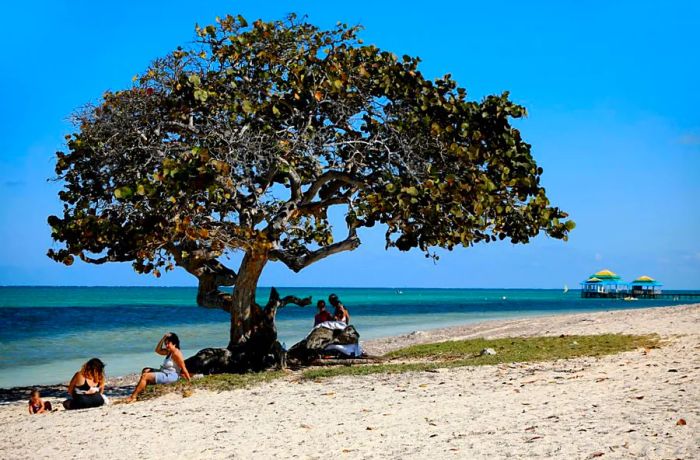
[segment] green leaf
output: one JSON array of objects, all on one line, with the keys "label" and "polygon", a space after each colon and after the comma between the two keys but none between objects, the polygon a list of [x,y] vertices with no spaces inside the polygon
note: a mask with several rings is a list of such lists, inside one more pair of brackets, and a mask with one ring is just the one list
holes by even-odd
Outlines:
[{"label": "green leaf", "polygon": [[412,186],[407,188],[404,191],[409,195],[414,197],[419,195],[419,192],[416,187]]},{"label": "green leaf", "polygon": [[[508,119],[524,111],[502,96],[486,96],[481,102],[471,101],[449,76],[430,81],[417,69],[418,59],[405,56],[398,62],[390,53],[373,46],[358,46],[357,28],[322,30],[301,19],[250,23],[235,14],[196,29],[198,41],[156,60],[129,90],[106,93],[100,105],[87,111],[77,132],[67,139],[68,153],[56,158],[57,175],[64,179],[65,189],[58,193],[66,208],[63,218],[51,224],[58,244],[76,256],[81,250],[114,254],[117,260],[139,259],[140,266],[151,262],[149,271],[165,265],[155,248],[180,243],[191,220],[216,221],[237,211],[271,221],[289,198],[290,176],[298,176],[296,195],[315,190],[311,207],[293,211],[281,231],[281,247],[298,252],[307,246],[331,244],[327,204],[349,200],[346,212],[352,227],[387,226],[386,246],[427,251],[432,247],[451,249],[461,241],[467,245],[490,241],[492,234],[523,243],[541,231],[561,240],[574,225],[563,211],[551,205],[539,180],[540,170],[531,154],[531,148]],[[140,136],[113,136],[114,121],[123,116],[140,125],[151,120],[174,128],[149,140],[149,150],[163,152],[155,161],[113,161],[124,152],[143,150]],[[227,226],[217,227],[217,238],[206,237],[206,232],[189,232],[187,238],[211,238],[211,252],[225,251],[224,240],[248,247],[271,244],[278,236],[227,219]],[[328,172],[349,174],[351,181],[318,179]],[[119,213],[104,212],[104,194],[120,208]],[[162,88],[155,98],[144,98],[149,88]]]},{"label": "green leaf", "polygon": [[201,80],[199,76],[195,74],[193,74],[189,76],[188,81],[194,85],[195,86],[200,86],[201,84]]},{"label": "green leaf", "polygon": [[204,102],[208,99],[209,93],[206,91],[201,89],[197,89],[196,91],[195,89],[194,96],[195,100],[201,100],[199,101]]},{"label": "green leaf", "polygon": [[114,194],[115,198],[120,199],[126,199],[130,198],[133,194],[133,192],[131,188],[127,186],[117,188],[114,192]]}]

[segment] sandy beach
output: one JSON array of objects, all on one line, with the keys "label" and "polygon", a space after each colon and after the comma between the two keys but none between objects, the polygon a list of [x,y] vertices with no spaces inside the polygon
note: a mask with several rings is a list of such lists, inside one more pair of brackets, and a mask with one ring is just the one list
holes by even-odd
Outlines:
[{"label": "sandy beach", "polygon": [[[40,416],[28,416],[25,401],[0,405],[0,459],[40,458],[349,458],[447,458],[620,458],[689,459],[700,457],[700,304],[682,306],[554,316],[492,322],[413,333],[364,343],[366,350],[377,355],[409,344],[462,338],[603,333],[660,334],[664,344],[658,349],[638,350],[601,358],[581,358],[542,363],[486,366],[403,374],[337,378],[318,382],[302,381],[292,371],[285,379],[252,388],[217,394],[198,390],[188,399],[174,393],[154,400],[73,412],[60,411]],[[61,398],[47,397],[56,404]]]}]

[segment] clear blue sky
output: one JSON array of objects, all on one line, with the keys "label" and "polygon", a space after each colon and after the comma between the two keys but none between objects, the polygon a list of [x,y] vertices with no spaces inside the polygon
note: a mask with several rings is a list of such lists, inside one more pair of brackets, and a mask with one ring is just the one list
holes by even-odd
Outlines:
[{"label": "clear blue sky", "polygon": [[355,252],[336,255],[295,275],[280,264],[269,265],[261,281],[262,285],[295,286],[548,287],[574,286],[593,271],[609,267],[628,280],[644,273],[663,281],[667,288],[700,288],[700,60],[700,2],[602,1],[582,2],[469,2],[355,1],[351,2],[285,1],[131,1],[109,2],[55,0],[5,3],[0,23],[3,52],[0,69],[0,285],[192,285],[195,280],[181,270],[158,279],[134,274],[128,264],[95,267],[80,263],[68,268],[50,261],[44,254],[52,244],[46,217],[61,210],[57,184],[46,181],[53,173],[53,152],[62,149],[63,135],[71,131],[65,117],[82,104],[97,100],[105,89],[122,89],[154,58],[192,40],[194,23],[210,24],[216,15],[241,13],[249,19],[277,19],[295,11],[323,28],[340,21],[364,25],[363,39],[396,53],[421,56],[423,72],[432,78],[449,72],[476,99],[506,90],[530,111],[527,119],[517,122],[544,171],[543,181],[553,202],[569,212],[578,225],[567,243],[542,237],[525,246],[497,243],[440,253],[441,259],[436,265],[418,253],[385,252],[381,233],[375,229],[362,232],[363,245]]}]

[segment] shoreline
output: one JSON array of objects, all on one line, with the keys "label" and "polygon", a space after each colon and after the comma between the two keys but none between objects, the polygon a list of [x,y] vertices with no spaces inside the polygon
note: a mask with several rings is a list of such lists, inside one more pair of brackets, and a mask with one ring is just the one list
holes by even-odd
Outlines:
[{"label": "shoreline", "polygon": [[[548,330],[532,333],[532,324],[537,323],[545,323],[550,319],[567,318],[572,326],[582,320],[595,323],[600,320],[592,320],[588,317],[617,313],[630,313],[662,309],[674,310],[700,307],[699,303],[659,307],[648,307],[632,309],[624,309],[585,313],[569,313],[533,315],[511,319],[494,319],[423,330],[415,330],[408,333],[377,338],[361,342],[364,351],[371,355],[381,355],[397,349],[413,345],[450,340],[462,340],[479,337],[488,338],[500,338],[508,336],[523,336],[548,335]],[[34,389],[38,389],[50,398],[56,398],[62,395],[65,400],[67,383],[36,385],[27,385],[4,388],[0,387],[0,406],[26,399],[24,395]],[[139,373],[125,374],[106,378],[105,394],[111,398],[129,395],[138,381]],[[658,333],[651,327],[648,333]],[[618,333],[624,333],[621,329]]]},{"label": "shoreline", "polygon": [[[136,289],[107,295],[98,289],[90,295],[69,288],[62,294],[53,294],[40,290],[5,295],[0,301],[14,306],[8,309],[0,308],[0,338],[0,348],[4,357],[0,382],[0,389],[35,385],[54,385],[66,382],[90,356],[100,357],[107,365],[106,372],[109,377],[139,373],[144,366],[160,366],[149,344],[167,330],[174,330],[181,336],[185,356],[191,356],[201,349],[227,344],[230,317],[222,312],[216,312],[190,305],[193,297],[176,290],[156,294]],[[351,314],[364,342],[375,338],[405,334],[415,331],[485,321],[558,314],[673,305],[690,302],[671,302],[648,300],[628,302],[612,299],[583,299],[575,293],[563,294],[561,290],[413,289],[398,295],[394,289],[374,290],[359,289],[340,292],[342,298],[351,305]],[[313,314],[301,307],[282,310],[278,318],[279,340],[290,345],[304,338],[313,324]],[[101,320],[108,311],[103,308],[119,305],[121,314],[108,322]],[[329,293],[324,288],[302,293],[323,299]],[[38,322],[29,321],[36,316]]]},{"label": "shoreline", "polygon": [[28,416],[25,400],[0,406],[0,422],[6,429],[0,440],[0,456],[7,458],[76,458],[85,456],[85,429],[89,425],[89,442],[99,446],[100,456],[108,458],[154,458],[167,451],[181,458],[386,458],[431,458],[440,459],[526,457],[531,458],[700,458],[700,307],[700,303],[682,306],[635,309],[486,322],[381,339],[364,344],[370,350],[387,350],[416,343],[478,336],[485,337],[619,333],[639,334],[658,333],[662,341],[661,348],[642,349],[600,357],[583,357],[549,362],[515,363],[403,373],[301,380],[293,372],[280,379],[249,388],[216,393],[198,389],[189,397],[174,393],[128,405],[112,405],[80,411],[60,411],[40,416]]}]

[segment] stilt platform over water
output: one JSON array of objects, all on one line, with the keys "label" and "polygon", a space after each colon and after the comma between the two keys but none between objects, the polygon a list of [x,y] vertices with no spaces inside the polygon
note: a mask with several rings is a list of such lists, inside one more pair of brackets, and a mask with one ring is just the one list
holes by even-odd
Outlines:
[{"label": "stilt platform over water", "polygon": [[676,293],[671,292],[655,293],[650,292],[636,293],[622,291],[618,292],[612,291],[614,292],[582,292],[582,298],[602,298],[635,299],[647,299],[670,300],[674,301],[683,300],[695,300],[700,302],[700,292]]},{"label": "stilt platform over water", "polygon": [[662,284],[656,280],[646,275],[637,278],[631,282],[624,282],[621,277],[610,270],[604,269],[590,276],[588,279],[581,283],[581,298],[617,298],[625,300],[652,299],[676,301],[689,300],[691,301],[696,300],[700,301],[700,291],[663,292],[661,288]]}]

